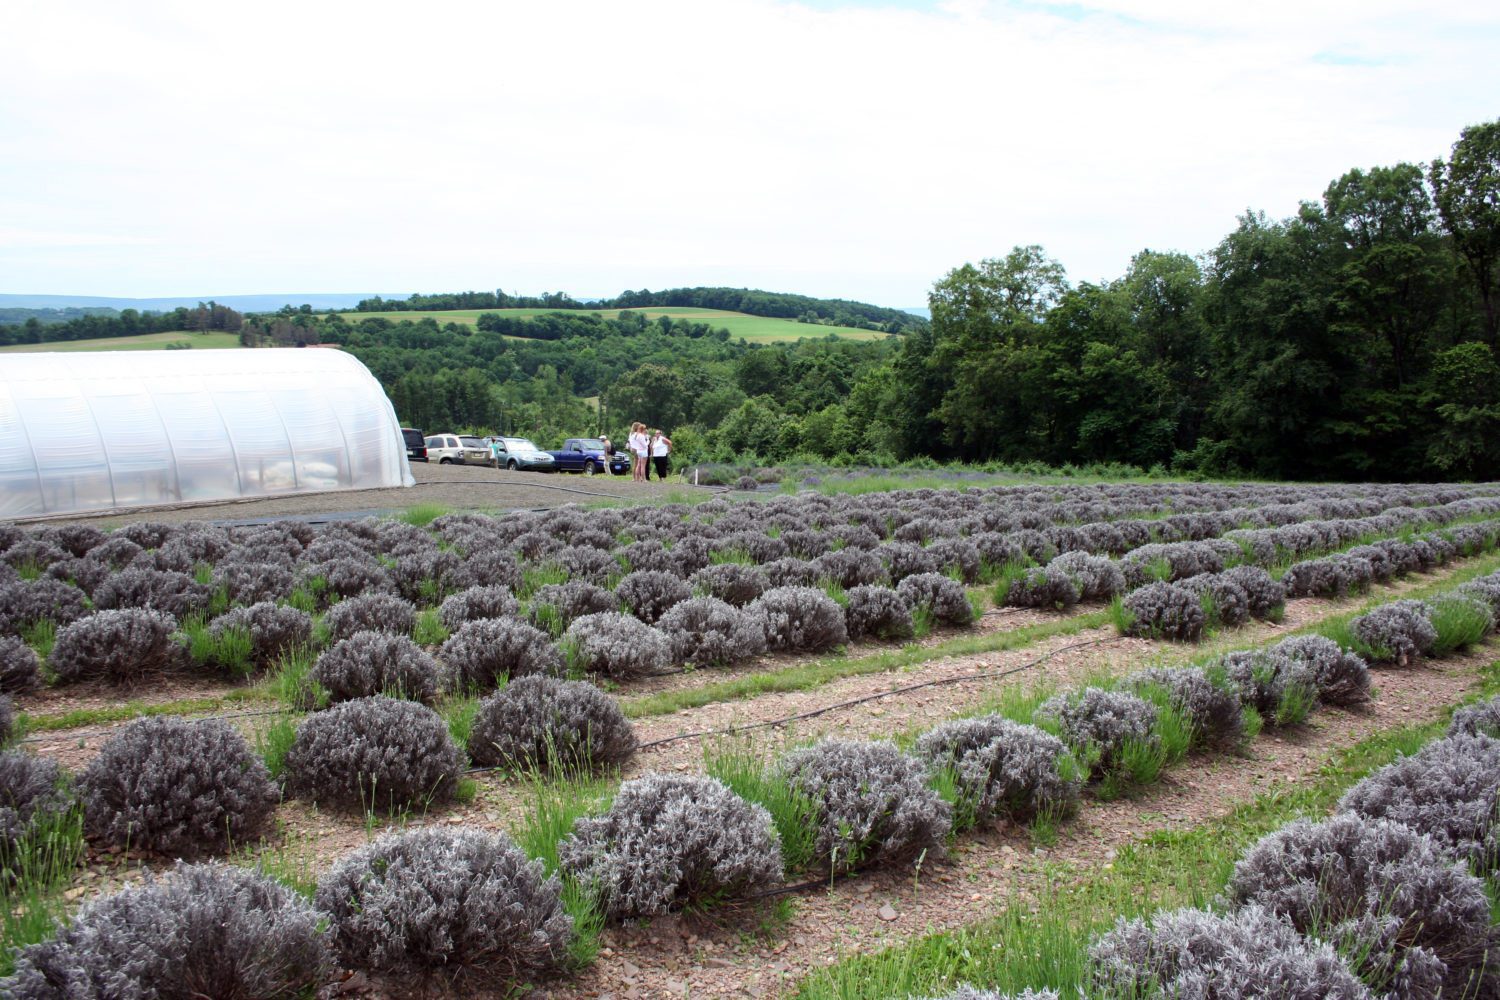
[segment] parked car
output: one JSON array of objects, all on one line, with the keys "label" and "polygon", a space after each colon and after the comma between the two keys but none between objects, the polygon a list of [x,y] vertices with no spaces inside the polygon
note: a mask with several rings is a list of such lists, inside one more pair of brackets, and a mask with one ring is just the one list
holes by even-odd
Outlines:
[{"label": "parked car", "polygon": [[429,459],[435,459],[441,464],[486,464],[490,457],[489,449],[480,438],[446,433],[427,437],[426,442]]},{"label": "parked car", "polygon": [[495,468],[512,470],[555,471],[556,463],[552,455],[539,449],[528,439],[509,437],[490,438],[490,459]]},{"label": "parked car", "polygon": [[575,472],[591,475],[607,470],[617,475],[628,473],[630,469],[630,460],[622,451],[610,456],[605,456],[603,441],[597,438],[571,438],[564,441],[563,449],[547,452],[553,457],[558,471]]},{"label": "parked car", "polygon": [[428,462],[428,451],[425,438],[421,429],[403,427],[401,430],[407,451],[409,461],[415,461]]}]

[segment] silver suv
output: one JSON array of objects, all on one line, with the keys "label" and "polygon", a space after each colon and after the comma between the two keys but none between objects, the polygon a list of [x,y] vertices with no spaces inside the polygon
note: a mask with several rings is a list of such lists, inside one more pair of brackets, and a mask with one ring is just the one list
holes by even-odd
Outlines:
[{"label": "silver suv", "polygon": [[490,457],[489,449],[479,438],[466,436],[462,437],[452,434],[439,434],[425,438],[429,461],[436,461],[440,464],[488,464]]}]

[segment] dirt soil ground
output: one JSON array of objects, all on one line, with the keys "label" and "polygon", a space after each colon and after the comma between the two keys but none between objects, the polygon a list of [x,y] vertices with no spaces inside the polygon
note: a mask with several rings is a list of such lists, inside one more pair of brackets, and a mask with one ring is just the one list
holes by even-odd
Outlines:
[{"label": "dirt soil ground", "polygon": [[722,488],[694,487],[680,480],[635,482],[628,476],[598,475],[591,477],[557,473],[512,472],[477,466],[442,465],[418,462],[410,465],[416,483],[413,487],[323,492],[166,507],[155,507],[55,519],[41,518],[16,523],[89,523],[105,528],[140,520],[175,522],[202,520],[241,521],[290,517],[320,520],[380,515],[422,504],[434,504],[451,509],[495,511],[548,508],[589,501],[661,499],[686,491],[709,496]]}]

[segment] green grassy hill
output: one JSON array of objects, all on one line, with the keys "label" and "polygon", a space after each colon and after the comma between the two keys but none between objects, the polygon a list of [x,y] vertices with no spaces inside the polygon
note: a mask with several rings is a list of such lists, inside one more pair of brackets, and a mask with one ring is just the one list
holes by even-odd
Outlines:
[{"label": "green grassy hill", "polygon": [[[854,328],[799,323],[793,320],[755,316],[737,312],[683,306],[679,307],[646,307],[630,310],[651,319],[664,315],[687,321],[706,323],[715,328],[726,327],[735,338],[761,343],[825,337],[831,335],[854,340],[880,340],[892,335],[885,333]],[[426,311],[358,312],[342,314],[347,322],[354,323],[370,318],[382,318],[395,322],[431,318],[439,324],[452,323],[474,325],[481,314],[490,313],[522,319],[559,311],[553,309],[523,308],[519,309],[482,309]],[[617,317],[622,310],[598,310],[597,314],[607,318]]]},{"label": "green grassy hill", "polygon": [[126,337],[51,342],[35,344],[22,344],[0,347],[0,353],[66,352],[83,351],[144,350],[163,350],[170,343],[187,343],[194,349],[227,349],[240,347],[239,334],[215,331],[208,332],[169,331]]}]

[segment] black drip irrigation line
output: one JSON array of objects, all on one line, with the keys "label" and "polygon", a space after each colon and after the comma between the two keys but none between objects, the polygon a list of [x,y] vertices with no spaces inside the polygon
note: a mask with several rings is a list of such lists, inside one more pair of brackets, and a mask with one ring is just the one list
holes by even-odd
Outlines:
[{"label": "black drip irrigation line", "polygon": [[[1121,641],[1123,637],[1115,636],[1068,644],[1025,663],[1004,670],[942,678],[889,690],[863,697],[829,705],[819,709],[771,721],[719,730],[706,730],[676,735],[637,745],[637,751],[644,751],[675,742],[719,736],[732,736],[760,729],[779,727],[878,699],[936,686],[1002,678],[1032,669],[1060,654],[1072,650]],[[486,766],[467,769],[463,773],[467,775],[502,770],[504,766]]]},{"label": "black drip irrigation line", "polygon": [[719,730],[708,730],[676,735],[638,745],[637,750],[642,751],[684,740],[717,736],[732,736],[760,729],[780,727],[792,723],[818,717],[827,713],[888,697],[932,687],[983,680],[999,679],[1032,669],[1060,654],[1071,650],[1121,641],[1125,637],[1113,636],[1065,645],[1020,665],[1002,670],[943,678],[905,686],[833,704],[814,710],[780,719]]}]

